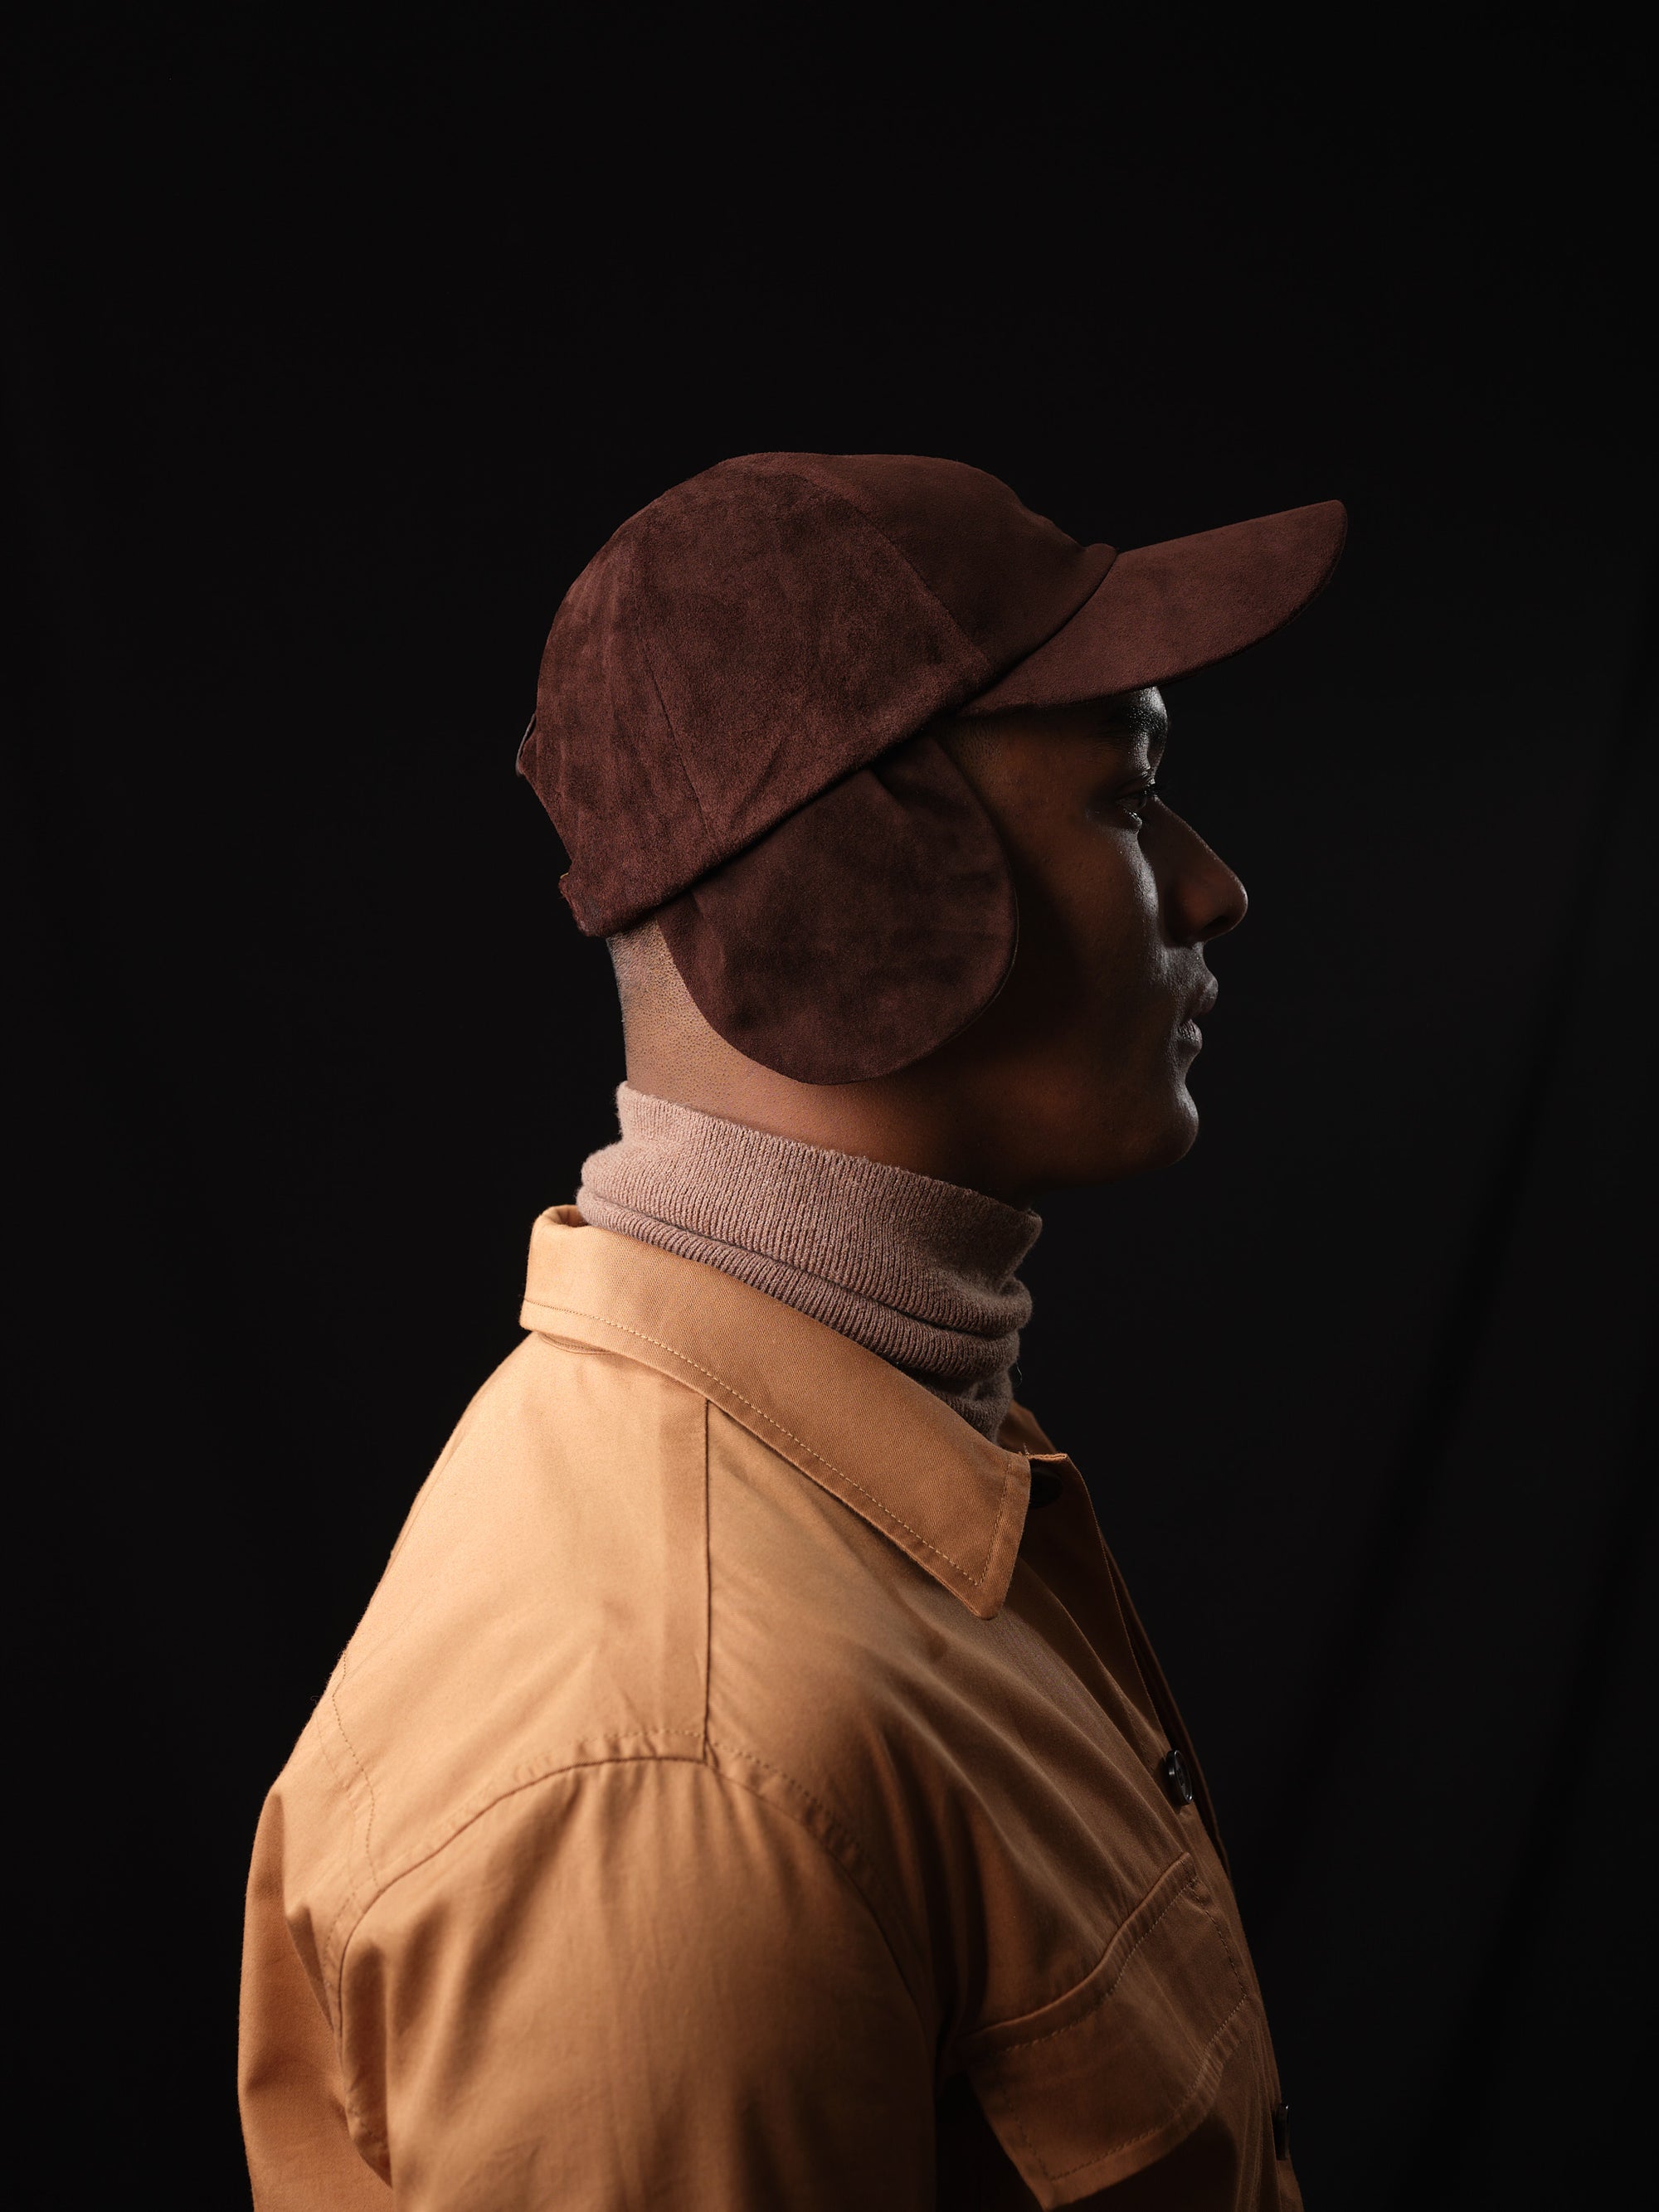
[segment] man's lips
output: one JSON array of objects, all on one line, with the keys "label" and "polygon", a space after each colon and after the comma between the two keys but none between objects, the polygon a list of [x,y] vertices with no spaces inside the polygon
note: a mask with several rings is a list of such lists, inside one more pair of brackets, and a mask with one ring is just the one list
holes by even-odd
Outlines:
[{"label": "man's lips", "polygon": [[1200,992],[1191,1001],[1176,1030],[1176,1036],[1184,1039],[1194,1050],[1201,1050],[1203,1043],[1202,1033],[1198,1025],[1200,1018],[1207,1015],[1213,1006],[1218,994],[1218,984],[1212,975]]}]

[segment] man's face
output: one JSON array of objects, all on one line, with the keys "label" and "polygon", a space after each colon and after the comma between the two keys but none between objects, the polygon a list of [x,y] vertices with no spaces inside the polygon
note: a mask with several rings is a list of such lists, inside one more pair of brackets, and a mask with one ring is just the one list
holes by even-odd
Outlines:
[{"label": "man's face", "polygon": [[1000,999],[939,1057],[952,1062],[974,1117],[1002,1121],[1011,1192],[1109,1180],[1178,1160],[1193,1143],[1199,1118],[1185,1080],[1203,1042],[1197,1025],[1216,996],[1203,947],[1244,917],[1244,887],[1188,824],[1154,794],[1169,720],[1161,695],[1149,689],[1079,706],[944,724],[938,733],[996,824],[1009,855],[1019,899],[1020,937],[1015,967]]}]

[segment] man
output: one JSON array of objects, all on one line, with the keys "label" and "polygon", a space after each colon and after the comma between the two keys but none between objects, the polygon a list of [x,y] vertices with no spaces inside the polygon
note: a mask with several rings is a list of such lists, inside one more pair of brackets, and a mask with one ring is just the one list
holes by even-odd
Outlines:
[{"label": "man", "polygon": [[722,464],[652,503],[595,556],[555,619],[521,762],[572,856],[563,890],[580,927],[611,939],[627,1033],[620,1142],[587,1161],[578,1200],[535,1226],[522,1345],[477,1395],[416,1504],[368,1611],[265,1808],[250,1886],[243,2013],[243,2115],[258,2206],[841,2208],[1296,2205],[1284,2100],[1209,1800],[1189,1744],[1073,1468],[1009,1396],[1037,1193],[1173,1162],[1197,1126],[1186,1082],[1214,988],[1203,948],[1244,915],[1240,883],[1155,792],[1167,717],[1158,687],[1278,629],[1328,578],[1345,525],[1330,504],[1129,553],[1077,544],[977,470],[909,457],[769,454]]}]

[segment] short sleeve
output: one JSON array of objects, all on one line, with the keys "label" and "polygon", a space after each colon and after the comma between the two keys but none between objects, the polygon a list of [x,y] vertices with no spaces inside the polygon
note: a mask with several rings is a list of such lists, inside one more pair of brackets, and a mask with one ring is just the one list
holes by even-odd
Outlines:
[{"label": "short sleeve", "polygon": [[376,1901],[348,1945],[341,1994],[342,2057],[354,2137],[408,2212],[549,2212],[549,2208],[662,2205],[709,2212],[920,2210],[933,2202],[933,2064],[931,2037],[870,1908],[822,1843],[782,1810],[694,1760],[622,1759],[542,1780],[499,1802]]}]

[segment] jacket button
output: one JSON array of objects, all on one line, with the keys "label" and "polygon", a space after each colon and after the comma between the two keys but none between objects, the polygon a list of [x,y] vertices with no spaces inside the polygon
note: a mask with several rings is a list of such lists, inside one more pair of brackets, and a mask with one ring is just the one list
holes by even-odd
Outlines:
[{"label": "jacket button", "polygon": [[1180,1750],[1171,1749],[1161,1762],[1158,1771],[1168,1796],[1177,1810],[1194,1802],[1194,1792],[1189,1772]]},{"label": "jacket button", "polygon": [[1288,2130],[1289,2110],[1288,2102],[1281,2101],[1273,2108],[1271,2118],[1276,2157],[1281,2160],[1289,2157],[1289,2135]]}]

